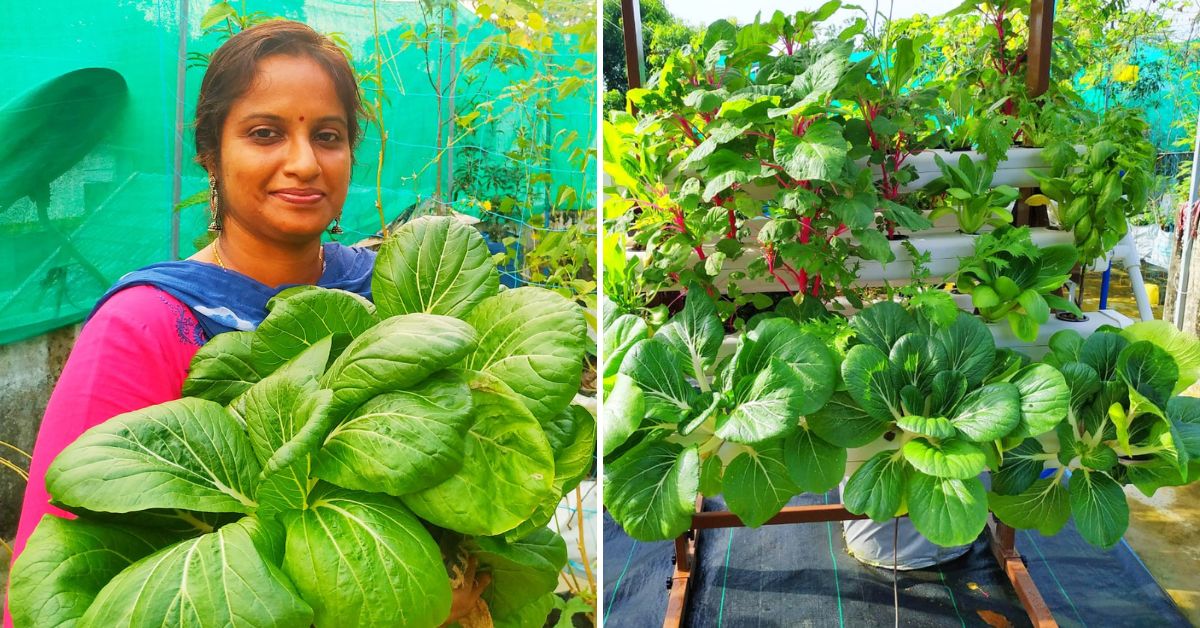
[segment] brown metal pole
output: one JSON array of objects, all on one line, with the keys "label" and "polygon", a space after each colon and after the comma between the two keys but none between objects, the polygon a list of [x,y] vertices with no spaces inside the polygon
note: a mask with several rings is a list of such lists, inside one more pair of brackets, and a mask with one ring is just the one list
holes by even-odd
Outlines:
[{"label": "brown metal pole", "polygon": [[644,58],[641,21],[639,0],[621,0],[622,18],[627,71],[628,89],[638,88],[643,85],[644,63]]}]

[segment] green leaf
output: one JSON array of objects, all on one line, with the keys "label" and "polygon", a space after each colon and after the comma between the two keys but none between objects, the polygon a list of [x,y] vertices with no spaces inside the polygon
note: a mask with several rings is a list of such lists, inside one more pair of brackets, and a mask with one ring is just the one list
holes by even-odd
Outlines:
[{"label": "green leaf", "polygon": [[576,487],[592,468],[595,459],[596,445],[596,421],[589,411],[581,406],[572,404],[568,409],[544,424],[544,429],[553,453],[555,463],[554,494],[556,499]]},{"label": "green leaf", "polygon": [[723,463],[719,456],[712,455],[702,463],[699,488],[699,492],[704,495],[719,495],[722,491],[722,486],[724,467]]},{"label": "green leaf", "polygon": [[554,457],[548,441],[537,421],[517,400],[506,394],[488,389],[474,389],[472,393],[475,420],[467,434],[462,466],[449,478],[431,487],[402,497],[404,504],[420,517],[436,525],[469,535],[498,535],[514,528],[533,514],[540,504],[553,497]]},{"label": "green leaf", "polygon": [[733,459],[725,470],[722,483],[724,497],[729,510],[736,515],[749,527],[759,527],[780,511],[796,491],[784,461],[784,449],[781,441],[771,441],[757,446],[753,452],[744,452]]},{"label": "green leaf", "polygon": [[390,318],[374,326],[351,342],[321,378],[321,386],[333,391],[334,415],[343,416],[366,401],[382,393],[411,388],[433,373],[461,361],[476,348],[478,335],[472,326],[455,318],[425,314],[409,314]]},{"label": "green leaf", "polygon": [[375,324],[374,306],[363,297],[350,292],[305,286],[285,290],[268,302],[269,313],[256,330],[251,343],[251,357],[254,364],[273,371],[308,347],[333,334],[342,333],[355,337]]},{"label": "green leaf", "polygon": [[899,304],[888,300],[876,304],[860,312],[850,319],[850,325],[857,333],[858,339],[877,348],[886,356],[900,337],[918,331],[915,319]]},{"label": "green leaf", "polygon": [[1093,368],[1097,373],[1102,382],[1115,380],[1118,357],[1122,350],[1130,344],[1126,339],[1116,333],[1106,332],[1099,332],[1091,335],[1084,342],[1079,354],[1079,361]]},{"label": "green leaf", "polygon": [[1069,406],[1074,413],[1079,414],[1085,404],[1091,401],[1100,390],[1100,382],[1099,377],[1093,368],[1080,362],[1069,362],[1061,365],[1061,372],[1070,391]]},{"label": "green leaf", "polygon": [[623,374],[617,374],[613,389],[605,396],[602,410],[603,418],[600,423],[602,428],[603,455],[607,456],[627,441],[639,427],[646,412],[645,400],[642,392],[630,377]]},{"label": "green leaf", "polygon": [[939,439],[952,437],[958,432],[953,424],[947,419],[943,417],[924,417],[916,415],[906,415],[897,420],[897,426],[906,431]]},{"label": "green leaf", "polygon": [[1180,331],[1167,321],[1143,321],[1122,329],[1121,336],[1132,342],[1147,341],[1164,350],[1174,359],[1179,371],[1179,378],[1173,389],[1171,394],[1180,394],[1200,378],[1200,342],[1193,335]]},{"label": "green leaf", "polygon": [[[942,371],[934,376],[931,390],[929,394],[928,405],[931,414],[941,416],[953,412],[966,395],[968,388],[968,380],[957,371]],[[927,435],[938,437],[938,434],[921,432]]]},{"label": "green leaf", "polygon": [[465,381],[444,375],[429,378],[411,390],[381,394],[363,404],[329,434],[313,460],[312,475],[341,487],[400,496],[436,485],[447,479],[462,467],[466,433],[473,421],[471,393]]},{"label": "green leaf", "polygon": [[523,607],[548,593],[553,593],[558,583],[560,571],[566,566],[568,558],[567,548],[564,539],[552,530],[542,528],[516,541],[508,542],[496,537],[480,537],[473,539],[474,546],[470,551],[479,561],[478,570],[492,574],[492,583],[484,592],[483,597],[493,618],[506,618],[520,611]]},{"label": "green leaf", "polygon": [[1116,371],[1125,383],[1159,407],[1165,407],[1179,377],[1179,371],[1174,361],[1166,351],[1147,341],[1138,341],[1131,344],[1120,352],[1117,360]]},{"label": "green leaf", "polygon": [[995,342],[987,327],[975,316],[960,312],[950,326],[934,332],[934,337],[941,342],[945,350],[948,369],[959,372],[966,378],[968,386],[973,388],[983,382],[995,359]]},{"label": "green leaf", "polygon": [[984,309],[998,307],[1001,303],[1001,298],[991,286],[982,284],[977,286],[970,291],[973,305],[980,310]]},{"label": "green leaf", "polygon": [[665,421],[673,422],[688,414],[698,393],[684,378],[677,365],[674,355],[667,344],[655,338],[634,345],[623,363],[621,371],[631,379],[643,393],[646,415]]},{"label": "green leaf", "polygon": [[718,418],[715,434],[720,438],[741,443],[752,444],[786,435],[797,425],[800,407],[804,402],[804,391],[796,384],[794,371],[780,360],[772,359],[767,368],[761,371],[751,380],[747,378],[740,382],[737,404],[729,414]]},{"label": "green leaf", "polygon": [[937,443],[932,443],[925,438],[917,438],[905,444],[902,450],[905,458],[914,468],[925,474],[942,478],[966,479],[978,476],[985,469],[985,458],[982,448],[969,442],[952,438],[944,439]]},{"label": "green leaf", "polygon": [[787,133],[779,133],[775,141],[773,155],[777,163],[783,166],[788,175],[797,180],[839,181],[850,145],[842,135],[841,128],[837,123],[826,120],[820,120],[810,125],[806,132],[800,137]]},{"label": "green leaf", "polygon": [[1042,535],[1051,536],[1059,532],[1070,518],[1071,511],[1067,489],[1054,477],[1033,482],[1027,489],[1016,494],[1006,495],[993,492],[988,494],[989,507],[1001,521],[1015,528],[1024,529],[1037,529]]},{"label": "green leaf", "polygon": [[310,418],[312,397],[318,390],[317,378],[321,375],[329,359],[332,348],[332,337],[327,337],[301,352],[284,366],[251,387],[231,406],[231,410],[240,414],[258,462],[265,465],[278,450],[300,433],[304,425]]},{"label": "green leaf", "polygon": [[249,439],[226,409],[216,403],[196,398],[185,398],[117,416],[89,430],[54,459],[46,475],[46,487],[57,502],[98,512],[128,512],[153,508],[173,508],[211,512],[251,512],[255,505],[251,497],[259,469]]},{"label": "green leaf", "polygon": [[851,513],[868,515],[875,522],[882,522],[897,516],[904,503],[905,485],[909,475],[906,471],[907,463],[894,451],[884,451],[876,454],[864,463],[848,480],[842,498],[845,506]]},{"label": "green leaf", "polygon": [[909,476],[906,489],[909,516],[917,530],[933,543],[946,547],[970,544],[977,538],[986,524],[988,512],[987,494],[979,478],[961,479],[938,478],[919,473],[914,473]]},{"label": "green leaf", "polygon": [[1083,469],[1074,473],[1071,478],[1069,488],[1069,500],[1076,527],[1082,537],[1090,543],[1104,549],[1111,547],[1121,538],[1128,526],[1129,518],[1129,510],[1124,493],[1118,483],[1106,474]]},{"label": "green leaf", "polygon": [[84,614],[102,588],[113,578],[136,561],[178,540],[176,535],[157,530],[77,519],[69,520],[49,515],[44,515],[27,541],[25,548],[12,566],[9,600],[14,626],[73,626]]},{"label": "green leaf", "polygon": [[1001,495],[1016,495],[1023,492],[1038,479],[1045,467],[1046,461],[1036,457],[1045,453],[1041,444],[1035,438],[1027,438],[1016,447],[1004,453],[1003,461],[998,471],[992,474],[992,490]]},{"label": "green leaf", "polygon": [[1026,315],[1039,324],[1043,324],[1048,321],[1050,312],[1049,307],[1045,299],[1033,289],[1025,289],[1018,298],[1018,301],[1025,311]]},{"label": "green leaf", "polygon": [[882,420],[863,410],[847,392],[836,392],[821,410],[806,416],[806,421],[809,428],[824,440],[840,447],[861,447],[877,439],[887,431],[891,420]]},{"label": "green leaf", "polygon": [[946,370],[948,360],[942,345],[929,336],[914,333],[902,336],[893,345],[889,358],[893,369],[898,369],[900,377],[904,384],[914,386],[923,392],[931,389],[934,376]]},{"label": "green leaf", "polygon": [[797,325],[788,319],[775,318],[762,321],[750,334],[751,341],[735,363],[734,382],[749,374],[754,374],[767,368],[772,359],[778,360],[790,368],[794,382],[803,393],[802,401],[796,408],[797,414],[808,414],[821,408],[832,394],[837,375],[833,357],[825,343],[801,331]]},{"label": "green leaf", "polygon": [[255,383],[270,373],[272,369],[253,361],[251,344],[255,333],[246,331],[220,333],[199,349],[192,359],[182,391],[183,396],[203,398],[223,405],[228,403],[246,391]]},{"label": "green leaf", "polygon": [[227,2],[223,1],[215,4],[209,8],[201,18],[200,27],[202,31],[206,31],[221,22],[229,18],[237,15],[236,9]]},{"label": "green leaf", "polygon": [[439,625],[450,613],[451,587],[436,543],[417,518],[392,497],[317,485],[309,510],[285,512],[281,517],[286,529],[286,547],[282,568],[314,611],[313,624],[320,626]]},{"label": "green leaf", "polygon": [[618,371],[625,356],[633,345],[649,337],[649,332],[646,323],[639,317],[627,314],[618,317],[604,327],[602,339],[603,346],[601,354],[604,366],[602,378],[606,379],[615,375]]},{"label": "green leaf", "polygon": [[690,528],[699,486],[700,462],[697,449],[664,442],[643,442],[610,464],[605,465],[604,482],[605,507],[630,537],[642,541],[653,541],[674,539]]},{"label": "green leaf", "polygon": [[688,293],[683,310],[672,318],[658,330],[655,338],[664,343],[678,355],[680,370],[689,377],[703,377],[715,358],[724,336],[724,330],[713,302],[701,288],[693,287]]},{"label": "green leaf", "polygon": [[1017,389],[1020,395],[1020,422],[1009,437],[1023,437],[1037,436],[1050,431],[1067,416],[1070,391],[1062,373],[1053,367],[1045,364],[1035,364],[1021,370],[1010,381]]},{"label": "green leaf", "polygon": [[241,624],[249,625],[306,627],[313,623],[313,609],[298,595],[290,582],[269,558],[262,555],[261,545],[270,542],[262,537],[279,535],[262,528],[278,524],[260,522],[251,517],[225,526],[215,532],[181,542],[141,559],[120,573],[107,584],[80,620],[79,625],[98,625],[118,627],[151,625],[217,627]]},{"label": "green leaf", "polygon": [[506,291],[481,302],[465,319],[478,332],[479,346],[464,362],[464,367],[496,377],[507,384],[526,408],[537,418],[551,417],[565,409],[579,389],[587,336],[586,325],[582,308],[559,294],[540,288],[524,287]]},{"label": "green leaf", "polygon": [[897,372],[891,366],[886,355],[872,345],[857,345],[848,352],[842,364],[842,374],[849,393],[862,409],[879,421],[889,422],[903,415],[900,405],[900,389],[903,384]]},{"label": "green leaf", "polygon": [[422,313],[462,318],[483,300],[496,294],[499,285],[498,272],[483,237],[475,230],[450,217],[442,216],[423,216],[408,222],[383,244],[377,258],[372,279],[372,296],[382,319],[402,314]]},{"label": "green leaf", "polygon": [[809,429],[801,429],[787,438],[784,444],[784,460],[790,478],[798,492],[815,493],[823,493],[838,485],[845,475],[847,456],[846,449],[826,442]]},{"label": "green leaf", "polygon": [[984,442],[998,439],[1008,434],[1019,424],[1021,417],[1020,394],[1016,386],[1009,383],[997,383],[986,385],[969,392],[960,405],[957,414],[949,420],[970,440],[976,442]]}]

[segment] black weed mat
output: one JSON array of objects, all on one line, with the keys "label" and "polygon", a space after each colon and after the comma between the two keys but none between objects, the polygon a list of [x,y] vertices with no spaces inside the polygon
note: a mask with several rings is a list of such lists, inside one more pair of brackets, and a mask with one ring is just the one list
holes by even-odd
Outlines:
[{"label": "black weed mat", "polygon": [[[693,578],[685,625],[693,627],[890,626],[895,622],[892,571],[863,565],[846,554],[840,522],[703,530],[699,540],[699,570]],[[1086,544],[1069,524],[1058,536],[1044,537],[1035,532],[1018,531],[1017,544],[1042,595],[1061,626],[1165,628],[1190,625],[1124,542],[1105,552]],[[901,627],[954,626],[1029,626],[1029,619],[993,556],[986,535],[977,540],[966,555],[939,567],[897,573]],[[606,513],[604,521],[604,625],[635,628],[661,626],[666,609],[673,548],[672,542],[643,543],[629,539]],[[837,490],[825,496],[799,495],[788,505],[838,502]],[[707,499],[705,510],[724,510],[721,499]]]}]

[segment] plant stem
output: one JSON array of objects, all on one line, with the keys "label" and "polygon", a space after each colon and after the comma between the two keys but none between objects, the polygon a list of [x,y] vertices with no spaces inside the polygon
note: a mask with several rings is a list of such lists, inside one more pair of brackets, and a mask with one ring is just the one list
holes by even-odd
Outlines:
[{"label": "plant stem", "polygon": [[[582,490],[577,485],[575,489],[576,499],[576,511],[578,519],[578,541],[581,560],[584,566],[589,586],[589,591],[595,591],[596,588],[594,576],[590,567],[590,562],[586,548],[584,527],[583,502]],[[594,602],[589,602],[593,607],[593,614],[595,611],[594,606]]]}]

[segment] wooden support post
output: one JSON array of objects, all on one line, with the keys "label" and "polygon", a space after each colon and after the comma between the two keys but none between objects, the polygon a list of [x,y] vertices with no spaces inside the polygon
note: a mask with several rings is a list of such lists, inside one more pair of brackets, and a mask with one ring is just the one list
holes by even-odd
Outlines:
[{"label": "wooden support post", "polygon": [[1057,628],[1058,624],[1040,594],[1028,571],[1022,558],[1015,548],[1015,530],[996,519],[988,523],[992,539],[992,550],[998,562],[1010,581],[1035,628]]},{"label": "wooden support post", "polygon": [[[699,538],[699,531],[694,528],[675,539],[674,571],[671,579],[667,584],[669,588],[668,604],[664,619],[664,628],[679,628],[682,624],[686,609],[687,598],[690,591],[691,579],[696,566],[697,545]],[[702,514],[703,495],[698,495],[696,500],[695,511],[697,515]]]},{"label": "wooden support post", "polygon": [[[1028,19],[1029,41],[1026,53],[1026,89],[1028,97],[1035,98],[1042,95],[1048,90],[1050,78],[1055,0],[1031,0]],[[1039,190],[1035,188],[1023,188],[1014,212],[1014,224],[1044,227],[1049,225],[1048,215],[1045,207],[1032,208],[1025,203],[1025,199]],[[1025,144],[1029,143],[1031,138],[1025,137]]]},{"label": "wooden support post", "polygon": [[639,0],[621,0],[622,17],[627,73],[628,89],[643,87],[644,59],[640,5]]},{"label": "wooden support post", "polygon": [[1032,99],[1040,96],[1048,90],[1050,75],[1053,34],[1054,10],[1055,0],[1031,0],[1028,23],[1029,35],[1029,43],[1027,51],[1027,61],[1026,84],[1028,94]]}]

